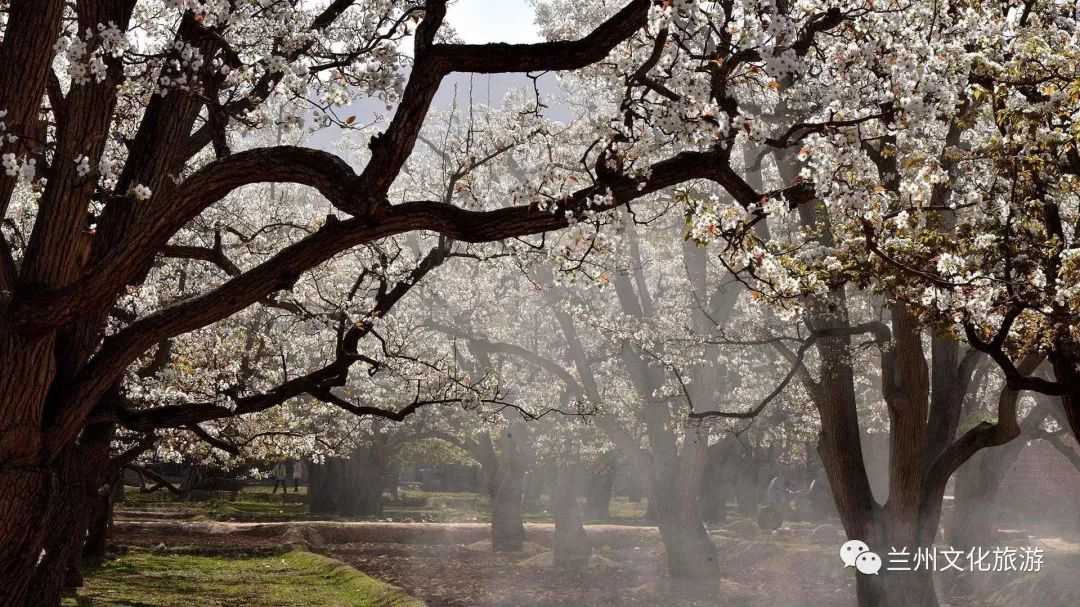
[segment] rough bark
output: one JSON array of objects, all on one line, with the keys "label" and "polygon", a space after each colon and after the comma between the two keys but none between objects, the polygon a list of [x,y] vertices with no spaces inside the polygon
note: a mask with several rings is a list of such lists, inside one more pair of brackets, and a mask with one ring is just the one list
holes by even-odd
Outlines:
[{"label": "rough bark", "polygon": [[725,471],[724,451],[722,443],[718,443],[709,448],[706,455],[706,461],[702,480],[699,491],[699,510],[704,521],[722,523],[726,522],[726,503],[731,484],[727,482]]},{"label": "rough bark", "polygon": [[47,506],[36,513],[38,518],[33,529],[37,547],[36,559],[26,571],[26,577],[18,582],[5,585],[0,596],[0,605],[59,605],[61,594],[65,586],[81,582],[80,561],[87,528],[93,509],[93,500],[101,494],[109,474],[109,444],[112,434],[112,426],[92,425],[84,433],[81,443],[68,449],[52,470],[54,487]]},{"label": "rough bark", "polygon": [[29,604],[52,607],[59,605],[62,592],[69,581],[73,583],[81,582],[82,575],[78,567],[90,513],[92,507],[90,502],[91,494],[81,482],[68,479],[60,488],[60,494],[51,502],[67,512],[56,512],[48,518],[50,527],[45,534],[45,551],[34,570],[26,598]]},{"label": "rough bark", "polygon": [[0,470],[0,482],[6,489],[0,496],[0,534],[4,548],[0,553],[0,607],[17,607],[21,605],[38,556],[41,552],[45,539],[39,531],[50,502],[58,497],[51,490],[52,476],[48,470],[41,468],[24,467]]},{"label": "rough bark", "polygon": [[116,502],[123,499],[123,484],[118,471],[112,478],[108,479],[111,489],[98,496],[96,500],[92,501],[86,540],[82,555],[84,559],[99,559],[105,556],[108,548],[108,542],[112,533],[114,509]]}]

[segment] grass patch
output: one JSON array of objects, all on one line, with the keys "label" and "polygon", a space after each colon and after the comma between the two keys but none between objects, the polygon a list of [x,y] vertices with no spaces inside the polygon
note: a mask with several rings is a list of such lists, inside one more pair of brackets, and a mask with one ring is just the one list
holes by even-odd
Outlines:
[{"label": "grass patch", "polygon": [[62,604],[66,607],[223,607],[421,607],[425,604],[396,587],[367,576],[339,561],[305,551],[297,550],[277,556],[262,558],[227,558],[135,551],[114,560],[87,567],[85,585],[76,597],[67,597]]},{"label": "grass patch", "polygon": [[404,520],[414,520],[426,522],[450,523],[461,522],[490,522],[490,515],[487,497],[477,493],[461,492],[427,492],[415,490],[400,490],[400,501],[385,500],[383,510],[383,517],[397,521]]},{"label": "grass patch", "polygon": [[309,510],[306,504],[263,501],[249,500],[239,498],[235,501],[221,500],[211,500],[204,503],[201,508],[205,517],[212,520],[221,521],[235,520],[240,521],[285,521],[308,517]]},{"label": "grass patch", "polygon": [[[133,518],[161,518],[202,521],[276,522],[314,520],[326,517],[312,516],[307,502],[307,487],[301,487],[300,493],[289,492],[284,500],[280,492],[272,495],[270,485],[250,485],[239,491],[234,500],[229,492],[213,492],[197,500],[177,499],[167,492],[143,493],[129,487],[124,502],[117,507],[120,514],[133,513]],[[383,520],[445,523],[476,522],[486,523],[491,521],[489,498],[481,493],[459,492],[427,492],[404,488],[399,493],[400,499],[395,501],[385,496],[382,517],[358,517],[353,520]],[[630,502],[626,497],[616,497],[610,503],[610,519],[585,521],[591,523],[640,524],[644,517],[648,501]],[[525,503],[523,517],[526,522],[552,523],[552,510],[549,496],[543,495],[539,499]]]},{"label": "grass patch", "polygon": [[646,514],[648,503],[647,499],[641,499],[635,502],[631,501],[625,497],[613,497],[609,505],[609,511],[611,516],[612,522],[639,522],[643,520]]},{"label": "grass patch", "polygon": [[206,499],[196,500],[178,499],[168,492],[142,493],[132,488],[127,489],[124,503],[119,505],[119,512],[130,510],[156,512],[167,518],[199,520],[258,522],[287,521],[310,518],[306,497],[306,487],[301,487],[301,493],[294,493],[291,489],[284,500],[281,493],[272,494],[269,486],[254,485],[243,488],[233,500],[229,492],[209,492]]}]

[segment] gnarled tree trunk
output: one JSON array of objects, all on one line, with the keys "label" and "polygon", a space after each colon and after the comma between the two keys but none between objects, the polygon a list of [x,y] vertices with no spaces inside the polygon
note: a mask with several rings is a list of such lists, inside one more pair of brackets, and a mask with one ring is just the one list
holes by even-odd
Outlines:
[{"label": "gnarled tree trunk", "polygon": [[0,326],[0,487],[4,488],[0,493],[0,607],[21,605],[44,545],[49,520],[46,516],[59,496],[57,467],[45,461],[42,427],[42,407],[49,384],[55,372],[52,356],[52,339],[28,340],[6,332]]},{"label": "gnarled tree trunk", "polygon": [[22,605],[36,563],[45,542],[42,527],[47,520],[43,515],[56,495],[52,489],[54,477],[48,469],[27,466],[0,470],[0,483],[6,488],[0,495],[0,546],[0,580],[4,581],[0,591],[0,607],[17,607]]},{"label": "gnarled tree trunk", "polygon": [[87,527],[93,511],[93,502],[105,488],[110,471],[109,462],[109,444],[113,431],[112,425],[91,425],[84,431],[80,444],[70,447],[62,454],[53,470],[54,487],[47,506],[37,513],[39,518],[34,527],[39,548],[34,562],[22,583],[7,584],[0,600],[1,605],[58,605],[64,587],[82,584],[80,563]]}]

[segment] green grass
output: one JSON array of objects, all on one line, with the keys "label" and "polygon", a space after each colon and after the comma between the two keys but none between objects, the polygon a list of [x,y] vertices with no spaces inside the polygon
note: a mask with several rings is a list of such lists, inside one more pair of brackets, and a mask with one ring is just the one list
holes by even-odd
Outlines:
[{"label": "green grass", "polygon": [[[146,495],[130,487],[119,510],[151,511],[169,519],[258,522],[308,520],[320,517],[313,517],[306,503],[306,487],[301,487],[301,493],[289,492],[284,503],[280,493],[270,494],[271,486],[255,485],[242,489],[234,501],[226,491],[202,501],[175,500],[171,494],[160,492]],[[490,522],[489,498],[484,494],[464,492],[426,492],[404,488],[399,492],[402,499],[397,502],[386,499],[382,515],[378,520],[437,522],[442,523],[471,522]],[[610,504],[611,519],[604,521],[585,521],[589,523],[640,523],[645,513],[647,502],[643,500],[634,504],[624,497],[615,497]],[[545,495],[535,501],[526,503],[524,518],[527,522],[553,522],[549,498]]]},{"label": "green grass", "polygon": [[306,517],[309,513],[308,505],[299,503],[286,503],[252,500],[238,498],[236,501],[220,500],[212,500],[204,503],[202,509],[206,518],[221,521],[233,520],[244,521],[258,521],[293,520]]},{"label": "green grass", "polygon": [[631,501],[625,497],[613,497],[609,506],[609,511],[611,515],[611,522],[616,523],[622,522],[639,523],[644,519],[647,509],[648,503],[646,499],[642,499],[636,502]]},{"label": "green grass", "polygon": [[262,558],[231,558],[154,553],[138,551],[87,568],[85,585],[76,597],[67,597],[63,603],[65,607],[421,607],[425,604],[393,586],[367,576],[341,562],[309,552],[297,550],[277,556]]},{"label": "green grass", "polygon": [[[408,518],[425,520],[433,522],[490,522],[491,517],[489,499],[486,495],[466,492],[425,492],[413,490],[401,490],[404,504],[387,503],[384,507],[384,517],[399,520]],[[624,497],[614,497],[609,508],[611,518],[607,520],[587,520],[586,523],[640,523],[646,512],[647,502],[643,500],[635,503]],[[525,503],[523,518],[526,522],[553,523],[550,497],[542,494],[537,500]]]},{"label": "green grass", "polygon": [[121,509],[148,510],[170,515],[170,518],[182,518],[198,520],[266,522],[271,521],[287,521],[308,518],[309,512],[307,504],[299,501],[305,499],[307,488],[302,486],[300,493],[289,492],[284,502],[280,492],[272,495],[270,486],[255,485],[247,487],[240,491],[236,500],[230,500],[229,492],[213,492],[214,497],[201,501],[177,500],[169,492],[142,493],[133,488],[127,488]]}]

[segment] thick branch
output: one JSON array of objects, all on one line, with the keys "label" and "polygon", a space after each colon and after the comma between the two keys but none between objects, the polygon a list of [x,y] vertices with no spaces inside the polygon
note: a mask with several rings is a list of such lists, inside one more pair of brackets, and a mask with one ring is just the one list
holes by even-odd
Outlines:
[{"label": "thick branch", "polygon": [[200,439],[214,447],[233,455],[239,455],[240,452],[238,447],[231,443],[213,436],[197,424],[190,424],[184,428],[189,430]]},{"label": "thick branch", "polygon": [[[1004,444],[1014,439],[1022,433],[1017,418],[1017,403],[1020,392],[1008,386],[999,393],[996,423],[982,422],[967,431],[945,449],[942,453],[932,464],[926,474],[923,493],[925,503],[937,503],[950,476],[965,462],[981,449]],[[1018,372],[1028,375],[1034,372],[1043,360],[1043,356],[1029,355],[1021,363]]]},{"label": "thick branch", "polygon": [[615,46],[631,37],[636,32],[646,26],[650,0],[633,0],[617,13],[586,36],[577,40],[522,44],[436,44],[431,51],[448,72],[496,73],[550,71],[578,69],[604,59]]}]

